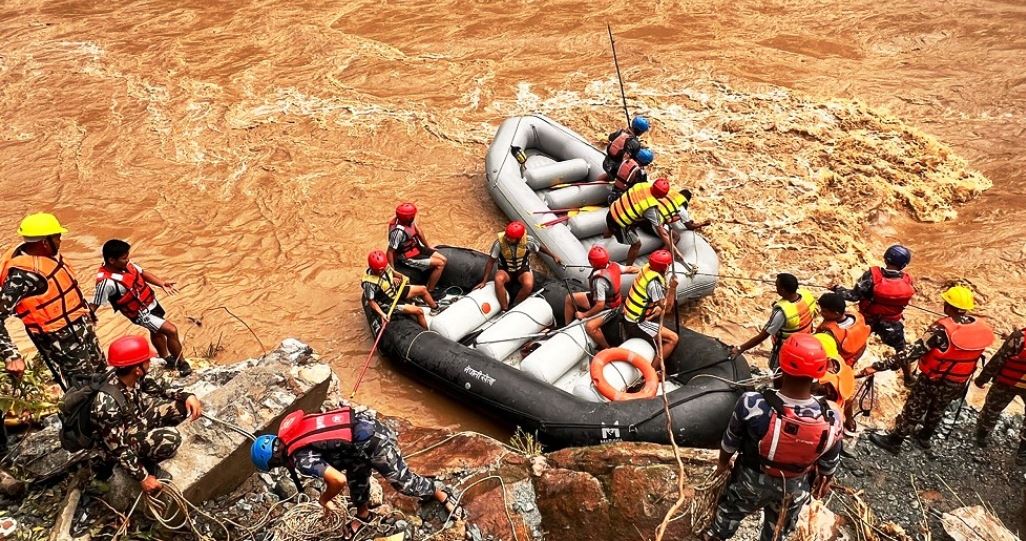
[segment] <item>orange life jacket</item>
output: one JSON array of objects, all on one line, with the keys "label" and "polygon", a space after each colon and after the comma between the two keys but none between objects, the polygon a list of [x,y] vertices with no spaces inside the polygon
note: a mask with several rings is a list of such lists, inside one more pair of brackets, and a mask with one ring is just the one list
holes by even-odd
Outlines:
[{"label": "orange life jacket", "polygon": [[73,270],[59,253],[56,257],[36,256],[17,253],[20,247],[16,247],[7,253],[0,269],[0,285],[6,281],[10,269],[16,268],[42,276],[46,280],[47,288],[42,294],[22,298],[15,306],[15,313],[23,322],[28,332],[32,334],[49,333],[62,329],[85,316],[90,312]]},{"label": "orange life jacket", "polygon": [[974,318],[972,322],[967,324],[958,324],[948,316],[936,322],[942,327],[948,339],[948,346],[947,350],[932,349],[919,360],[919,368],[924,376],[932,380],[942,380],[956,384],[964,384],[971,378],[984,351],[994,340],[994,333],[990,326],[979,318]]},{"label": "orange life jacket", "polygon": [[827,332],[832,336],[838,347],[838,353],[848,366],[854,366],[866,350],[871,330],[860,313],[848,314],[855,318],[855,323],[847,329],[843,328],[836,322],[824,322],[818,327],[817,332]]},{"label": "orange life jacket", "polygon": [[626,157],[617,168],[614,180],[614,189],[621,192],[626,190],[640,182],[643,176],[643,171],[642,166],[635,161],[633,157]]},{"label": "orange life jacket", "polygon": [[113,309],[120,312],[131,320],[139,316],[140,311],[149,308],[156,300],[154,292],[142,277],[142,273],[133,265],[129,264],[125,272],[121,273],[114,272],[101,265],[98,271],[96,283],[98,285],[105,279],[113,280],[123,286],[127,290],[119,299],[110,301]]},{"label": "orange life jacket", "polygon": [[389,222],[389,235],[393,229],[400,228],[406,233],[406,239],[398,249],[399,254],[405,259],[412,259],[417,257],[421,252],[421,247],[424,245],[415,226],[412,223],[408,225],[398,223],[398,219],[394,216]]},{"label": "orange life jacket", "polygon": [[[833,447],[841,433],[840,413],[825,400],[817,396],[822,414],[815,418],[798,417],[793,408],[786,406],[775,391],[768,390],[761,393],[771,408],[769,428],[761,440],[745,454],[744,459],[746,463],[773,477],[793,478],[805,475],[813,469],[820,458]],[[834,412],[832,420],[827,415],[830,410]]]},{"label": "orange life jacket", "polygon": [[278,430],[278,438],[282,440],[287,455],[290,456],[303,447],[317,442],[334,441],[352,442],[353,436],[352,432],[353,426],[352,411],[348,406],[324,413],[312,414],[307,414],[301,410],[294,411],[283,419]]},{"label": "orange life jacket", "polygon": [[605,300],[606,308],[618,308],[622,303],[622,297],[620,292],[621,286],[621,270],[618,264],[611,262],[603,269],[593,270],[589,278],[589,284],[593,292],[595,289],[594,281],[598,279],[605,279],[610,285],[610,293]]},{"label": "orange life jacket", "polygon": [[621,160],[624,156],[624,151],[628,141],[634,136],[627,130],[620,130],[617,136],[606,146],[606,155],[617,160]]},{"label": "orange life jacket", "polygon": [[873,299],[862,299],[859,304],[859,311],[870,321],[888,321],[893,322],[902,320],[904,309],[910,302],[915,293],[912,277],[907,272],[902,272],[900,277],[894,278],[886,276],[880,267],[872,267],[870,271],[873,282]]},{"label": "orange life jacket", "polygon": [[1006,359],[1005,363],[1002,367],[997,376],[997,381],[1002,384],[1013,387],[1022,388],[1026,388],[1026,346],[1016,354]]}]

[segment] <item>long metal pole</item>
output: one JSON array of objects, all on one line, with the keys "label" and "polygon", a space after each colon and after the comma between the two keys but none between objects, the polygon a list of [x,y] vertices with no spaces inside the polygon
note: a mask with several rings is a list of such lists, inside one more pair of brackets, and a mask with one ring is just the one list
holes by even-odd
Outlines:
[{"label": "long metal pole", "polygon": [[627,124],[629,126],[631,122],[630,116],[627,105],[623,81],[618,62],[615,46],[615,41],[611,30],[611,26],[607,22],[607,30],[610,42],[615,66],[620,89],[624,112]]}]

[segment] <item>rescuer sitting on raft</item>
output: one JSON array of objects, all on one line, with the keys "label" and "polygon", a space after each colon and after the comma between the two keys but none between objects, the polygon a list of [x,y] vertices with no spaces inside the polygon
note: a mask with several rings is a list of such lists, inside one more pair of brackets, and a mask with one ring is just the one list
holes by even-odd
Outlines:
[{"label": "rescuer sitting on raft", "polygon": [[[916,292],[914,286],[912,277],[903,269],[911,262],[911,251],[902,245],[891,245],[884,254],[885,267],[873,267],[862,275],[854,287],[850,290],[840,286],[833,286],[833,290],[845,297],[846,301],[858,301],[860,311],[873,332],[897,354],[906,348],[903,320],[903,313]],[[911,365],[903,365],[901,369],[906,387],[911,386],[912,382]]]},{"label": "rescuer sitting on raft", "polygon": [[419,225],[414,223],[417,212],[416,206],[411,203],[402,203],[396,208],[395,217],[389,221],[389,231],[387,255],[389,264],[395,267],[397,258],[402,264],[415,269],[430,272],[426,285],[429,292],[434,292],[441,277],[447,261],[444,255],[436,251],[432,245],[428,243]]},{"label": "rescuer sitting on raft", "polygon": [[[995,427],[1002,411],[1018,396],[1026,403],[1026,338],[1026,330],[1021,329],[1013,332],[986,365],[974,382],[981,389],[990,381],[994,381],[986,396],[986,400],[978,419],[975,435],[975,442],[978,447],[988,447],[988,437]],[[1026,464],[1026,421],[1020,427],[1016,463],[1020,465]]]},{"label": "rescuer sitting on raft", "polygon": [[935,433],[949,403],[963,397],[985,349],[994,341],[994,333],[987,323],[967,313],[975,308],[973,294],[969,288],[960,285],[949,288],[941,296],[945,303],[943,310],[946,316],[932,324],[927,330],[925,336],[887,360],[876,363],[858,373],[860,378],[882,370],[892,370],[919,360],[919,373],[913,383],[905,403],[889,434],[874,433],[869,436],[873,443],[894,454],[899,453],[904,439],[913,433],[921,421],[922,427],[915,433],[914,442],[924,450],[931,448],[930,440]]},{"label": "rescuer sitting on raft", "polygon": [[151,272],[130,261],[130,245],[123,240],[113,239],[103,243],[102,252],[104,263],[99,267],[94,295],[91,306],[94,311],[103,305],[108,304],[135,324],[149,331],[150,339],[160,356],[169,368],[176,368],[183,377],[193,371],[183,356],[177,327],[164,319],[166,314],[149,284],[155,285],[171,296],[177,293],[174,282],[160,279]]},{"label": "rescuer sitting on raft", "polygon": [[[868,340],[871,331],[859,312],[846,313],[846,304],[843,297],[835,293],[826,293],[820,296],[818,302],[823,320],[816,330],[816,336],[826,338],[830,343],[824,343],[824,349],[836,351],[839,359],[843,361],[847,369],[844,373],[846,378],[849,373],[853,375],[853,369],[867,348]],[[844,425],[846,432],[854,433],[857,427],[854,415],[854,403],[844,398]]]},{"label": "rescuer sitting on raft", "polygon": [[664,325],[660,325],[660,320],[664,312],[672,311],[677,283],[675,275],[667,282],[666,275],[673,262],[670,253],[665,250],[658,250],[650,255],[648,263],[643,267],[633,283],[620,309],[617,313],[621,323],[623,339],[641,338],[653,344],[657,349],[652,365],[658,371],[662,371],[663,359],[671,355],[679,340],[678,335]]},{"label": "rescuer sitting on raft", "polygon": [[617,171],[626,156],[636,156],[644,146],[638,137],[649,130],[649,122],[644,116],[635,116],[628,127],[621,129],[609,134],[603,164],[603,169],[610,180],[615,179]]},{"label": "rescuer sitting on raft", "polygon": [[733,347],[731,353],[735,357],[761,343],[768,337],[773,337],[773,345],[769,361],[769,367],[774,370],[778,366],[777,355],[784,340],[794,333],[812,333],[814,319],[819,309],[814,296],[804,288],[800,288],[798,280],[793,274],[779,273],[775,279],[776,293],[781,297],[773,306],[769,320],[759,333],[741,345]]},{"label": "rescuer sitting on raft", "polygon": [[363,295],[364,299],[383,321],[389,321],[389,316],[386,311],[396,304],[396,311],[414,317],[420,326],[426,329],[427,325],[426,317],[420,308],[412,304],[397,304],[402,301],[420,299],[431,309],[436,309],[438,306],[425,286],[415,285],[409,285],[407,277],[396,271],[389,266],[386,254],[380,250],[374,250],[368,254],[368,267],[362,279]]},{"label": "rescuer sitting on raft", "polygon": [[615,312],[622,305],[621,284],[621,273],[636,274],[642,270],[634,266],[624,267],[615,262],[611,262],[608,253],[604,247],[597,245],[589,249],[588,260],[593,269],[589,277],[589,292],[569,292],[564,304],[564,320],[568,325],[575,319],[585,320],[607,309],[611,311],[604,317],[597,317],[584,322],[586,332],[597,345],[599,349],[608,349],[610,346],[602,330],[603,324],[615,317]]},{"label": "rescuer sitting on raft", "polygon": [[[720,500],[711,529],[704,534],[705,540],[726,540],[734,535],[743,519],[761,508],[764,512],[760,541],[781,539],[793,530],[800,511],[812,495],[818,498],[828,493],[831,479],[840,461],[842,446],[841,413],[822,398],[812,395],[812,382],[823,377],[827,369],[827,356],[819,341],[809,333],[794,334],[785,340],[779,351],[781,378],[781,389],[744,393],[739,399],[722,440],[716,473],[721,474],[730,469],[732,456],[740,451],[740,457],[734,462],[731,480]],[[781,520],[783,526],[778,538],[776,530]]]},{"label": "rescuer sitting on raft", "polygon": [[531,294],[534,287],[534,276],[529,264],[529,254],[540,253],[550,256],[557,265],[562,265],[561,259],[527,234],[523,222],[513,221],[508,224],[504,232],[499,233],[497,240],[493,242],[481,281],[473,289],[483,288],[489,280],[496,261],[498,261],[498,269],[495,273],[494,280],[495,293],[502,311],[508,310],[511,306],[506,286],[511,280],[519,283],[520,289],[512,305],[519,304]]},{"label": "rescuer sitting on raft", "polygon": [[371,519],[369,504],[371,470],[376,471],[389,482],[397,492],[426,501],[433,499],[443,504],[450,515],[457,518],[466,518],[466,514],[450,489],[440,482],[416,474],[408,468],[399,449],[396,432],[378,420],[372,411],[355,412],[348,406],[327,412],[306,414],[301,410],[291,413],[282,420],[276,435],[260,435],[251,445],[251,460],[258,469],[266,472],[275,467],[284,466],[303,475],[323,479],[326,486],[319,500],[326,514],[340,512],[334,499],[347,483],[352,503],[357,509],[356,517],[348,526],[347,539],[353,539]]},{"label": "rescuer sitting on raft", "polygon": [[611,204],[606,219],[607,228],[605,237],[613,236],[620,244],[630,245],[625,264],[629,266],[633,264],[641,249],[641,241],[636,230],[646,219],[663,242],[666,250],[672,253],[676,251],[668,232],[662,227],[662,217],[659,210],[659,201],[667,196],[670,190],[669,182],[663,177],[652,183],[643,182],[635,185]]}]

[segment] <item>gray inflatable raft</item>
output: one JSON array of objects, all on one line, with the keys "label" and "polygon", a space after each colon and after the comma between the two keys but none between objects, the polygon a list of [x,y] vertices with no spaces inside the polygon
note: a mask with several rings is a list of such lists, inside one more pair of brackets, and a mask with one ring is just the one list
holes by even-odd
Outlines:
[{"label": "gray inflatable raft", "polygon": [[[496,203],[509,218],[522,221],[531,235],[561,259],[568,268],[559,267],[545,256],[544,261],[558,277],[586,281],[589,274],[587,252],[594,244],[601,244],[609,251],[611,258],[622,263],[626,257],[629,246],[620,244],[613,238],[602,238],[605,229],[606,201],[611,186],[607,184],[595,184],[604,174],[602,167],[604,153],[575,132],[542,115],[507,118],[500,126],[486,156],[487,189]],[[679,300],[710,295],[715,288],[719,262],[715,252],[702,235],[689,231],[684,233],[676,244],[686,264],[674,263],[678,281],[677,296]],[[656,235],[641,230],[642,249],[636,265],[644,263],[649,253],[663,245]],[[563,223],[550,223],[561,216],[554,209],[585,208]],[[528,159],[523,166],[513,155],[515,148],[522,149]],[[622,286],[625,292],[633,280],[633,275],[624,275]]]}]

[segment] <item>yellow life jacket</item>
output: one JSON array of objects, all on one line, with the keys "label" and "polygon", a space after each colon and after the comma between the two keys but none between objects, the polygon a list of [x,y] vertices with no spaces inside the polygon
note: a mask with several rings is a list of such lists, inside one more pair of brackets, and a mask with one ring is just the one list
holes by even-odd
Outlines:
[{"label": "yellow life jacket", "polygon": [[375,297],[376,302],[385,302],[389,304],[393,302],[400,291],[394,280],[395,277],[391,267],[387,267],[381,275],[375,275],[368,267],[362,279],[362,283],[371,284],[377,289],[378,293]]},{"label": "yellow life jacket", "polygon": [[657,199],[657,204],[659,208],[660,215],[664,224],[678,221],[680,217],[679,211],[683,208],[687,209],[690,199],[683,194],[676,190],[671,190],[664,199]]},{"label": "yellow life jacket", "polygon": [[646,210],[659,205],[659,200],[652,194],[652,183],[644,182],[635,185],[622,195],[610,206],[609,211],[615,223],[625,228],[636,222],[640,222]]},{"label": "yellow life jacket", "polygon": [[654,304],[650,301],[647,287],[651,281],[655,280],[665,287],[666,285],[666,279],[663,274],[651,269],[647,263],[641,271],[633,283],[623,303],[624,317],[629,321],[636,323],[643,321],[648,317],[654,308]]},{"label": "yellow life jacket", "polygon": [[782,340],[795,333],[811,333],[814,318],[819,312],[818,304],[813,294],[803,288],[798,288],[799,300],[795,302],[780,299],[774,305],[782,310],[786,319],[785,325],[781,329],[776,338]]},{"label": "yellow life jacket", "polygon": [[509,271],[517,272],[526,269],[528,265],[529,241],[529,236],[525,234],[517,244],[513,245],[506,240],[504,231],[498,234],[498,240],[500,251],[500,256],[499,260],[500,268]]}]

